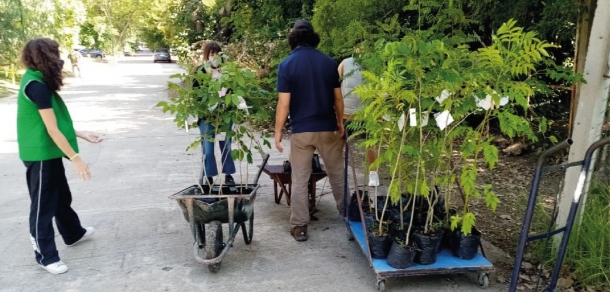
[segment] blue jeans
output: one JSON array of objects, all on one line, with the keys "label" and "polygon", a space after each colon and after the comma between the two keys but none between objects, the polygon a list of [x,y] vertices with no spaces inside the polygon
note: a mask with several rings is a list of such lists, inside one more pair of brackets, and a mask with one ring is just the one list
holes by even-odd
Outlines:
[{"label": "blue jeans", "polygon": [[[202,120],[199,120],[198,124],[202,138],[201,142],[202,146],[202,151],[205,156],[204,165],[206,173],[206,176],[211,177],[218,175],[218,169],[215,155],[214,146],[215,142],[211,142],[209,138],[214,138],[216,129],[213,125],[209,124]],[[221,152],[222,173],[227,174],[234,174],[236,171],[235,165],[231,155],[231,139],[229,138],[224,141],[218,141]],[[228,128],[232,128],[232,123],[230,123]]]}]

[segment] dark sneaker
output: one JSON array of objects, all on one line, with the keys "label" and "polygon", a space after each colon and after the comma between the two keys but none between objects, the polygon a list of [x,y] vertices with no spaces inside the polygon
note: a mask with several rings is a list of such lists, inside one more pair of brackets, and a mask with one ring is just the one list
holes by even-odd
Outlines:
[{"label": "dark sneaker", "polygon": [[232,176],[228,174],[226,174],[225,177],[225,185],[236,185],[234,178]]},{"label": "dark sneaker", "polygon": [[301,242],[305,241],[308,239],[307,234],[307,225],[302,225],[304,226],[296,226],[292,227],[291,232],[290,232],[296,241]]}]

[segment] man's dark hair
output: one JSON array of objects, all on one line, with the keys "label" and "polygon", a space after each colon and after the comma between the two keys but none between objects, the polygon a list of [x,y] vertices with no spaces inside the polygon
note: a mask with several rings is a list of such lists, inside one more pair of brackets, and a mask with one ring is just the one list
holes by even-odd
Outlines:
[{"label": "man's dark hair", "polygon": [[298,26],[300,27],[293,28],[288,36],[288,42],[292,50],[300,46],[306,46],[317,47],[320,42],[320,38],[318,34],[312,29],[306,26]]}]

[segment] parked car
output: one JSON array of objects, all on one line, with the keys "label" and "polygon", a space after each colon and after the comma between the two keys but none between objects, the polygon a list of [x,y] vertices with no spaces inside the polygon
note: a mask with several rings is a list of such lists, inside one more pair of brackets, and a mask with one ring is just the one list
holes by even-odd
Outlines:
[{"label": "parked car", "polygon": [[124,51],[124,56],[134,56],[135,54],[129,51]]},{"label": "parked car", "polygon": [[106,57],[105,53],[102,51],[98,49],[86,50],[88,49],[84,49],[79,51],[80,52],[82,56],[86,57],[97,58],[102,59]]},{"label": "parked car", "polygon": [[168,49],[155,49],[154,53],[153,54],[153,62],[155,63],[158,61],[165,61],[170,63],[172,62],[171,57],[171,55]]}]

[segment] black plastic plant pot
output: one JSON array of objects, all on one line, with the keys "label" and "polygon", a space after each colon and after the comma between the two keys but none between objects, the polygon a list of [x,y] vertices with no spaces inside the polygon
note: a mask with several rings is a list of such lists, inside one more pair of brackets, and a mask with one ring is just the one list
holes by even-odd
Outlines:
[{"label": "black plastic plant pot", "polygon": [[[424,224],[425,226],[427,216],[427,212],[421,213],[420,213],[416,211],[413,217],[413,226],[416,227],[417,227],[422,230],[424,229]],[[410,217],[409,220],[410,222]]]},{"label": "black plastic plant pot", "polygon": [[451,241],[454,234],[450,229],[446,228],[442,228],[438,230],[438,233],[441,234],[441,239],[438,250],[439,252],[443,249],[451,249]]},{"label": "black plastic plant pot", "polygon": [[391,238],[395,239],[395,238],[400,236],[399,232],[401,231],[401,228],[399,223],[393,223],[389,225],[389,234]]},{"label": "black plastic plant pot", "polygon": [[[400,223],[401,221],[401,217],[400,208],[394,207],[392,209],[388,210],[385,211],[389,213],[389,219],[393,221],[393,222],[397,222]],[[402,213],[402,220],[405,224],[406,223],[410,222],[411,212],[407,211],[406,211]]]},{"label": "black plastic plant pot", "polygon": [[438,247],[441,240],[441,236],[436,234],[430,235],[424,235],[420,233],[413,233],[413,240],[418,247],[418,251],[415,258],[415,262],[422,265],[427,265],[434,264],[436,261]]},{"label": "black plastic plant pot", "polygon": [[371,228],[375,222],[376,223],[378,224],[378,222],[376,219],[374,214],[368,213],[365,212],[364,217],[365,222],[366,230],[370,232]]},{"label": "black plastic plant pot", "polygon": [[[409,229],[409,223],[407,222],[404,223],[401,228],[400,222],[398,222],[390,225],[389,230],[390,236],[393,238],[397,238],[403,240],[407,239],[406,238],[407,233]],[[413,233],[413,230],[411,230],[411,233]]]},{"label": "black plastic plant pot", "polygon": [[377,259],[386,259],[390,250],[393,241],[389,235],[378,236],[371,233],[368,236],[371,253],[371,257]]},{"label": "black plastic plant pot", "polygon": [[[358,202],[353,202],[349,205],[348,210],[348,217],[349,221],[356,222],[360,222],[361,220],[359,207],[357,203]],[[363,203],[362,208],[365,214],[366,214],[367,211],[369,207],[369,206],[364,204]]]},{"label": "black plastic plant pot", "polygon": [[416,253],[416,249],[411,246],[405,246],[401,245],[394,241],[390,249],[387,259],[387,263],[391,266],[397,269],[405,269],[414,265],[414,260]]},{"label": "black plastic plant pot", "polygon": [[474,258],[477,254],[480,243],[481,237],[481,233],[477,229],[473,227],[470,235],[465,235],[458,228],[454,232],[451,240],[452,252],[454,256],[463,259],[470,260]]},{"label": "black plastic plant pot", "polygon": [[385,212],[384,213],[382,209],[379,209],[377,213],[378,213],[378,218],[380,218],[385,222],[391,221],[392,219],[392,217],[390,209],[389,208],[385,210]]},{"label": "black plastic plant pot", "polygon": [[396,207],[393,207],[385,212],[389,212],[389,218],[394,222],[400,222],[401,215],[400,214],[400,209]]},{"label": "black plastic plant pot", "polygon": [[381,214],[381,212],[384,208],[385,205],[386,207],[386,214],[388,209],[389,210],[392,206],[391,201],[388,197],[387,207],[385,202],[387,197],[386,195],[378,195],[377,198],[377,208],[379,213]]},{"label": "black plastic plant pot", "polygon": [[[359,208],[356,195],[355,191],[352,195],[350,203],[348,209],[348,217],[349,221],[355,222],[359,222],[361,221]],[[362,191],[360,189],[360,193],[362,201],[362,208],[365,213],[366,213],[369,208],[369,200],[367,195],[364,191],[364,196]]]}]

